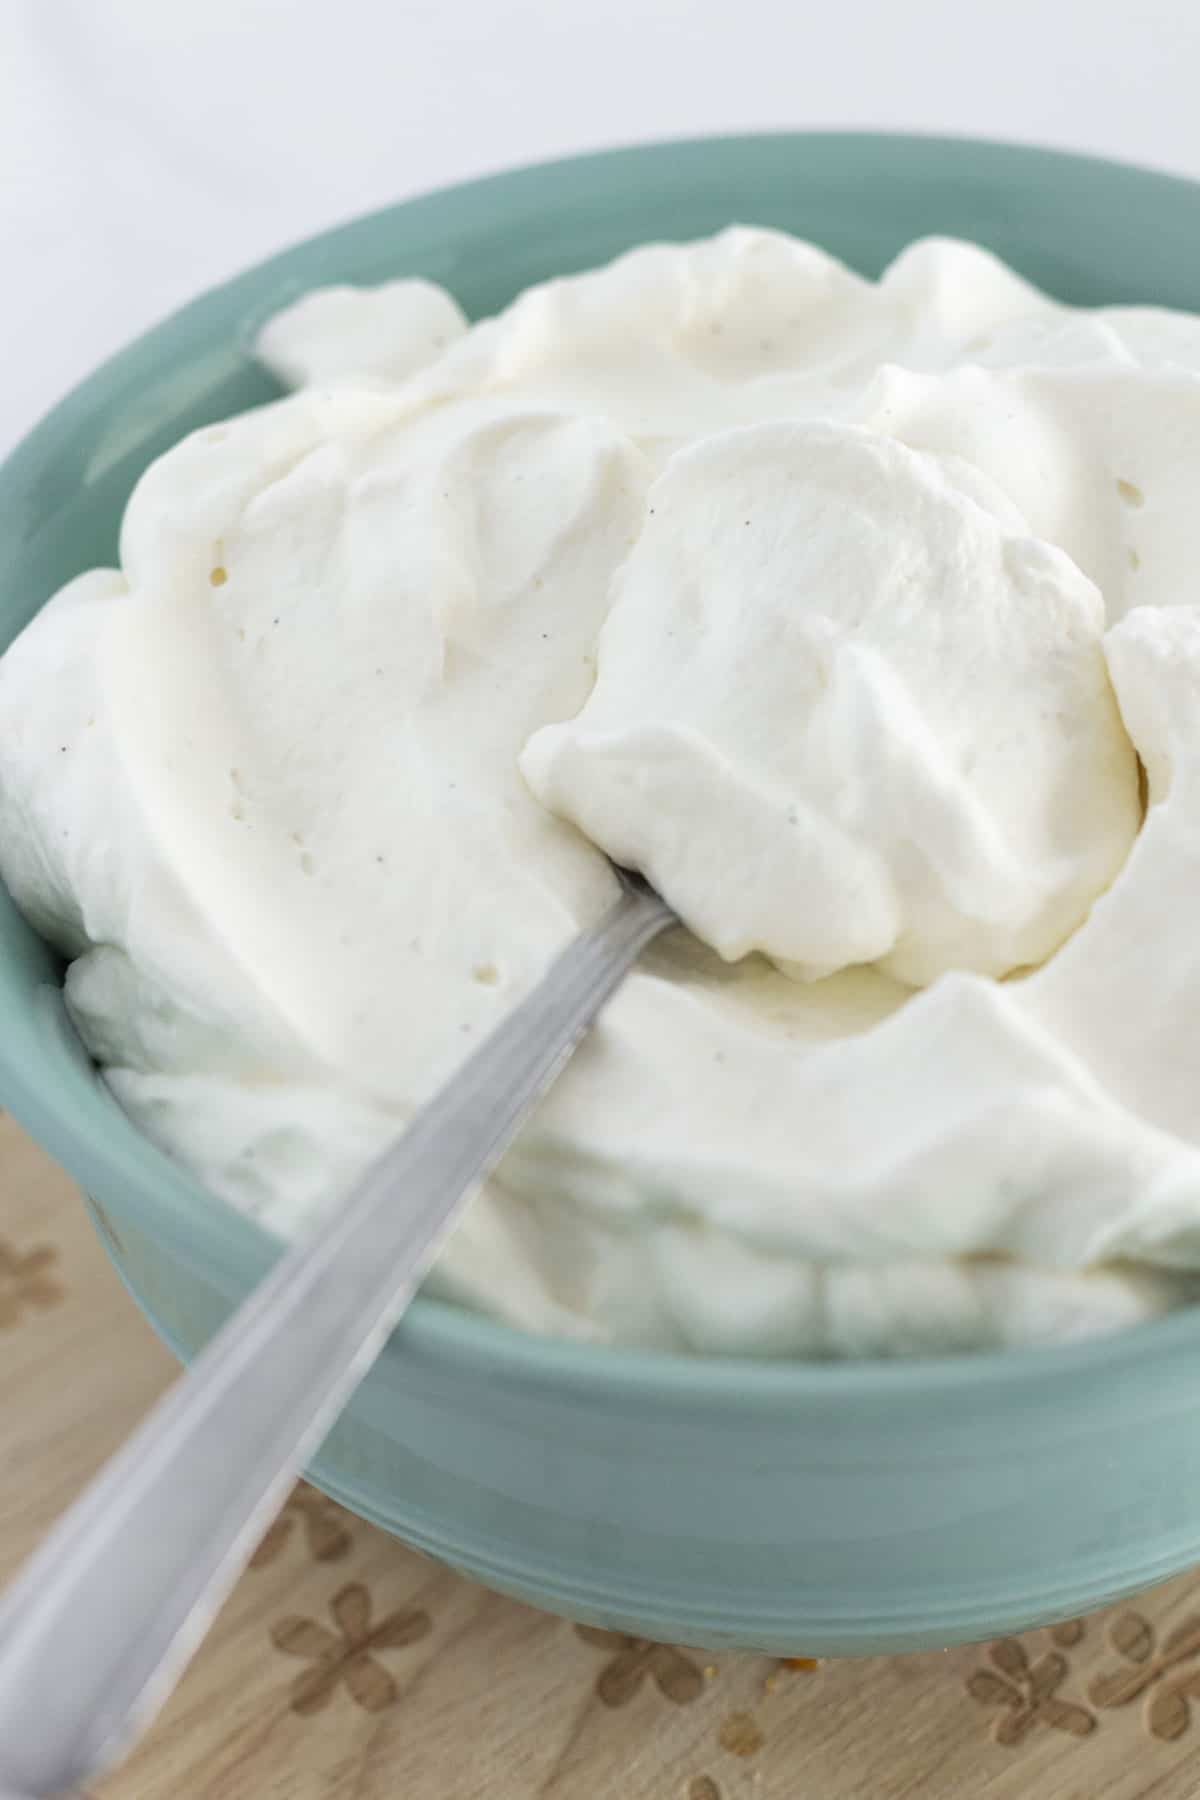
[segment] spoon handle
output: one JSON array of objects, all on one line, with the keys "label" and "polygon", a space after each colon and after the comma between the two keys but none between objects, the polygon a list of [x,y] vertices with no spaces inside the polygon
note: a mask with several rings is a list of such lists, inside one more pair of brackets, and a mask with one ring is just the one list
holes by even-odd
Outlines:
[{"label": "spoon handle", "polygon": [[0,1790],[31,1800],[71,1791],[117,1759],[164,1702],[292,1483],[385,1343],[474,1188],[494,1164],[644,946],[675,919],[668,906],[641,883],[623,877],[624,895],[603,920],[568,946],[538,985],[490,1035],[309,1240],[287,1252],[57,1525],[0,1601]]}]

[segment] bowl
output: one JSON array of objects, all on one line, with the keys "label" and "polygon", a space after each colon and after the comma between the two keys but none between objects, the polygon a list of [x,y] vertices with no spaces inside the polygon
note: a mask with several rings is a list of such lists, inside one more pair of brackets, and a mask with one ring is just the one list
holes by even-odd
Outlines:
[{"label": "bowl", "polygon": [[[313,1465],[315,1483],[358,1514],[493,1588],[584,1621],[655,1639],[821,1656],[894,1652],[1019,1630],[1103,1605],[1200,1561],[1200,1312],[1191,1309],[1103,1340],[1052,1349],[905,1362],[814,1365],[674,1357],[543,1341],[422,1297],[364,1382]],[[1147,300],[1200,311],[1200,185],[1099,160],[976,141],[864,134],[790,134],[653,144],[529,168],[415,199],[314,238],[200,298],[107,363],[43,420],[0,471],[0,645],[6,644],[59,584],[90,565],[114,562],[122,504],[144,466],[186,432],[273,397],[277,389],[248,353],[258,323],[315,284],[421,274],[448,286],[473,316],[494,310],[532,281],[593,265],[642,240],[693,238],[735,220],[787,227],[874,274],[910,239],[933,231],[978,239],[1056,295],[1081,303]],[[125,1120],[81,1052],[62,1011],[61,966],[0,892],[0,1101],[81,1183],[100,1234],[136,1303],[181,1358],[190,1357],[264,1274],[276,1247],[258,1227],[208,1196]]]}]

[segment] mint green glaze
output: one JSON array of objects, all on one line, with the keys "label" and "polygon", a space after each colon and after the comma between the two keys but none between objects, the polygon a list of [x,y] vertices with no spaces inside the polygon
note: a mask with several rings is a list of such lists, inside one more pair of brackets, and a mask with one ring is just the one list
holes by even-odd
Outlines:
[{"label": "mint green glaze", "polygon": [[[358,1512],[495,1587],[581,1619],[684,1642],[824,1654],[878,1653],[985,1636],[1084,1611],[1200,1561],[1200,1315],[1192,1311],[1085,1347],[896,1365],[800,1366],[648,1356],[546,1343],[422,1300],[323,1447],[315,1478]],[[798,134],[638,147],[525,170],[424,197],[313,239],[203,297],[110,361],[48,416],[0,471],[0,644],[6,643],[59,584],[90,564],[114,560],[121,506],[142,468],[184,432],[270,397],[274,387],[245,354],[256,323],[294,294],[317,283],[419,273],[447,284],[473,314],[495,309],[532,280],[593,264],[638,241],[703,234],[733,220],[776,224],[812,238],[871,273],[913,237],[936,231],[979,239],[1054,293],[1079,302],[1150,300],[1200,311],[1200,185],[1084,158],[978,142],[864,135]],[[0,892],[0,1099],[94,1196],[102,1237],[139,1305],[182,1355],[194,1350],[267,1267],[272,1245],[258,1229],[206,1196],[123,1119],[65,1032],[55,961]]]}]

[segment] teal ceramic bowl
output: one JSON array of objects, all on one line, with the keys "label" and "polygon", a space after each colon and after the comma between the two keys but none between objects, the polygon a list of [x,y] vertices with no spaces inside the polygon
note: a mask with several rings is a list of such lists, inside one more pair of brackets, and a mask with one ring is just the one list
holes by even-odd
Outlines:
[{"label": "teal ceramic bowl", "polygon": [[[675,1358],[575,1347],[524,1335],[421,1299],[357,1394],[314,1465],[314,1480],[351,1509],[493,1587],[582,1620],[685,1643],[828,1655],[889,1652],[966,1640],[1074,1615],[1200,1562],[1200,1313],[1191,1311],[1083,1347],[890,1365],[815,1366]],[[694,237],[735,220],[778,225],[812,238],[872,274],[911,238],[936,231],[980,239],[1052,292],[1077,302],[1149,300],[1200,311],[1200,186],[1129,167],[1010,146],[914,137],[800,134],[652,145],[523,170],[415,200],[311,240],[196,301],[97,371],[31,434],[0,473],[0,645],[72,574],[115,558],[121,507],[142,468],[183,433],[271,397],[275,389],[246,353],[257,322],[310,285],[419,273],[446,284],[474,315],[496,309],[529,282],[596,263],[643,239]],[[144,1141],[111,1102],[65,1027],[57,962],[0,894],[0,1100],[82,1184],[115,1265],[154,1327],[187,1358],[267,1270],[273,1244]]]}]

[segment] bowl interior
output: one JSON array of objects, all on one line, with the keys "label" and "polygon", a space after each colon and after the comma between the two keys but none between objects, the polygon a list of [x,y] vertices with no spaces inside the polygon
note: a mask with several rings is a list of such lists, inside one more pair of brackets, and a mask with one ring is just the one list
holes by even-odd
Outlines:
[{"label": "bowl interior", "polygon": [[[272,398],[279,391],[248,355],[257,324],[298,293],[317,284],[419,274],[447,285],[472,317],[498,309],[530,282],[597,264],[640,241],[701,236],[733,221],[779,226],[814,240],[870,275],[913,238],[930,233],[965,236],[987,245],[1040,285],[1072,302],[1148,301],[1200,311],[1200,185],[1090,158],[973,141],[863,134],[782,134],[662,144],[614,151],[526,169],[439,192],[357,220],[275,257],[175,314],[98,370],[53,411],[0,469],[0,649],[59,585],[88,566],[114,563],[123,504],[144,467],[184,433]],[[64,1020],[58,964],[0,888],[0,1100],[106,1207],[134,1209],[180,1249],[247,1288],[266,1268],[272,1247],[260,1229],[199,1192],[197,1184],[132,1128],[101,1086]],[[616,1379],[772,1390],[790,1381],[918,1380],[915,1367],[808,1371],[602,1352],[548,1344],[422,1300],[405,1328],[431,1334],[448,1353],[516,1358],[534,1368]],[[1074,1351],[1030,1352],[1020,1359],[1027,1377],[1077,1357],[1139,1355],[1152,1345],[1200,1337],[1200,1319],[1189,1314]],[[925,1380],[999,1377],[1017,1358],[922,1364]]]}]

